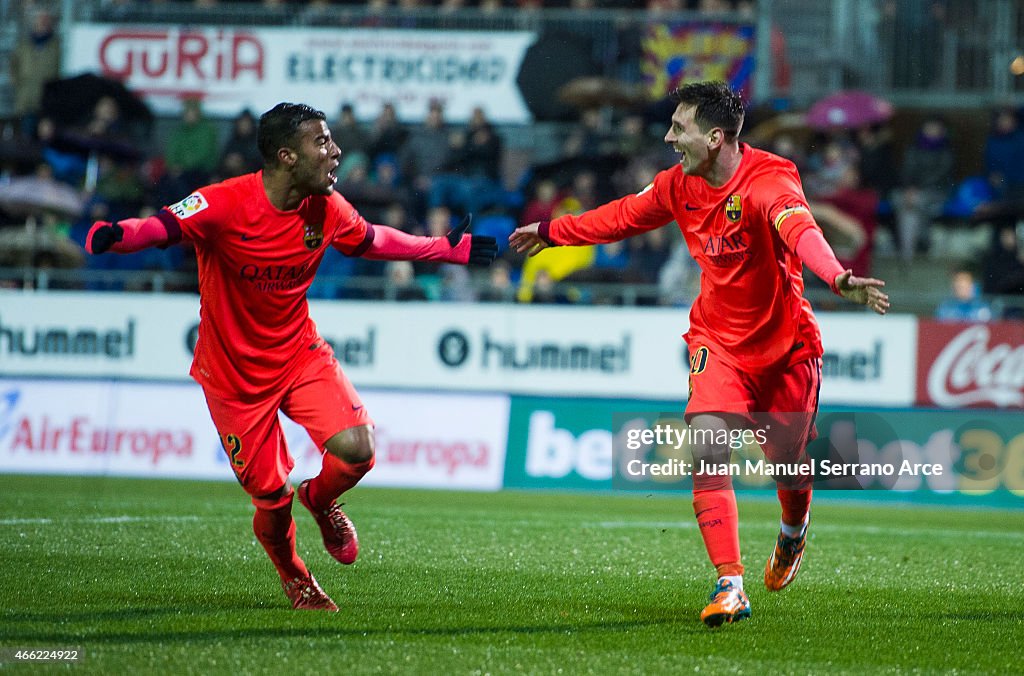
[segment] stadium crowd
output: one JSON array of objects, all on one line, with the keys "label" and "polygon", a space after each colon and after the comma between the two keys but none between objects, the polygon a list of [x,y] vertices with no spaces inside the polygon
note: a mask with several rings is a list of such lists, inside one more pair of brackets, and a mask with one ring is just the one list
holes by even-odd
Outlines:
[{"label": "stadium crowd", "polygon": [[[369,220],[420,234],[442,234],[466,214],[474,215],[474,232],[495,236],[503,244],[515,226],[582,210],[642,188],[676,158],[663,142],[665,113],[654,104],[636,107],[580,107],[577,118],[564,125],[557,160],[541,162],[507,149],[506,136],[516,131],[495,126],[480,106],[466,123],[451,124],[441,102],[434,102],[422,124],[400,123],[393,105],[385,102],[374,119],[358,119],[349,104],[325,113],[343,154],[337,189]],[[1016,227],[1018,210],[1001,217],[997,208],[1024,200],[1024,131],[1019,110],[1001,107],[991,111],[991,126],[980,158],[958,157],[950,137],[955,133],[940,115],[925,115],[912,133],[900,136],[888,122],[825,131],[785,128],[759,134],[758,122],[772,116],[750,110],[744,138],[796,162],[816,216],[843,262],[862,275],[871,275],[875,256],[897,257],[909,266],[938,248],[933,224],[963,221],[990,211],[993,224],[990,248],[974,259],[956,262],[971,272],[981,293],[1024,295],[1024,257]],[[179,119],[163,122],[161,134],[143,106],[117,87],[96,77],[94,103],[86,108],[44,93],[46,83],[59,79],[59,39],[52,14],[40,10],[27,23],[11,64],[16,93],[15,118],[5,125],[0,182],[32,176],[42,184],[64,184],[81,196],[82,209],[43,209],[29,218],[80,246],[91,223],[150,213],[179,200],[198,186],[260,169],[255,139],[258,111],[244,111],[229,123],[208,118],[199,99],[182,100]],[[601,282],[638,284],[634,302],[684,305],[693,299],[699,274],[673,229],[661,229],[623,244],[557,249],[527,260],[504,247],[497,265],[476,280],[463,267],[358,260],[329,253],[310,295],[323,298],[371,298],[552,303],[620,303],[621,295],[605,296]],[[184,246],[115,257],[75,257],[63,246],[29,251],[8,246],[0,265],[195,272],[195,258]],[[753,3],[703,2],[688,4],[705,12],[735,11]],[[25,224],[24,213],[1,210],[4,235]],[[619,6],[612,2],[517,2],[517,6]],[[646,8],[687,8],[688,3],[651,0]],[[966,177],[957,169],[963,162],[984,167],[980,175]],[[439,4],[402,0],[402,8]],[[89,288],[111,288],[111,283],[88,282]]]}]

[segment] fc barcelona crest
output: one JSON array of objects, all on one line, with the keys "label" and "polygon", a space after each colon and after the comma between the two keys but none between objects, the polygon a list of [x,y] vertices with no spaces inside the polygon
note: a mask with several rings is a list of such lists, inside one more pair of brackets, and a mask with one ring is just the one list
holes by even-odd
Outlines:
[{"label": "fc barcelona crest", "polygon": [[737,194],[733,194],[728,199],[725,212],[728,220],[733,223],[739,222],[742,214],[742,210],[741,195]]},{"label": "fc barcelona crest", "polygon": [[317,250],[323,243],[323,223],[314,223],[316,224],[306,223],[304,233],[304,244],[307,249],[313,251]]}]

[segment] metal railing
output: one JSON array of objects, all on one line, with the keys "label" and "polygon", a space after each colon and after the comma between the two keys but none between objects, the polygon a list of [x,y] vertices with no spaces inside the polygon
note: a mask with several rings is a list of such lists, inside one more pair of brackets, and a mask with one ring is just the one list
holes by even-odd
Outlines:
[{"label": "metal railing", "polygon": [[[73,291],[92,292],[131,291],[145,293],[197,293],[197,280],[194,273],[154,271],[66,269],[20,267],[16,268],[0,268],[0,287],[15,288],[36,291]],[[552,292],[558,303],[630,307],[676,305],[665,297],[664,290],[657,285],[598,282],[573,282],[556,282]],[[310,298],[331,300],[364,299],[394,302],[406,297],[385,278],[374,276],[345,276],[317,275]],[[905,295],[900,299],[899,312],[921,316],[932,316],[937,306],[947,295],[947,289],[938,288]],[[856,312],[857,307],[834,296],[828,288],[809,285],[804,294],[818,311]],[[993,296],[987,298],[995,317],[1010,315],[1024,317],[1024,296]],[[488,302],[517,303],[513,290],[495,299],[486,278],[480,277],[472,280],[473,290]],[[422,287],[428,297],[432,296],[430,283]]]}]

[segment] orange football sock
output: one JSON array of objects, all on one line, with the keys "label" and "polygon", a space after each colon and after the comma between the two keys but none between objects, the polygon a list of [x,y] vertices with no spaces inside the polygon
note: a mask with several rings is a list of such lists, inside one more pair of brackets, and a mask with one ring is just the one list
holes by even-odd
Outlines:
[{"label": "orange football sock", "polygon": [[803,524],[808,514],[812,495],[812,488],[795,490],[791,489],[779,489],[777,493],[782,509],[782,522],[789,526],[799,526]]},{"label": "orange football sock", "polygon": [[309,573],[303,562],[296,552],[296,526],[291,514],[291,500],[285,506],[274,509],[265,509],[257,507],[253,520],[253,529],[257,539],[266,551],[282,579],[289,580],[299,577],[306,577]]},{"label": "orange football sock", "polygon": [[324,454],[323,459],[322,469],[319,475],[311,480],[308,487],[308,495],[310,503],[319,510],[325,510],[341,495],[353,487],[374,466],[374,458],[362,463],[347,463],[328,452]]},{"label": "orange football sock", "polygon": [[738,531],[738,511],[734,492],[730,490],[694,490],[693,505],[699,528],[711,562],[715,567],[719,576],[743,575],[743,568],[741,561]]}]

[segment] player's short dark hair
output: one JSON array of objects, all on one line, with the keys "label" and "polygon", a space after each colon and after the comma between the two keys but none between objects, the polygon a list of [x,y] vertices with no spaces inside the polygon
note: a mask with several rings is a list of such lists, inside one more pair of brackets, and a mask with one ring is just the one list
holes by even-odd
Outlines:
[{"label": "player's short dark hair", "polygon": [[261,115],[257,135],[257,143],[260,154],[267,165],[275,165],[277,161],[277,151],[282,147],[289,146],[294,142],[300,126],[304,122],[311,120],[326,120],[325,114],[321,111],[304,104],[283,102]]},{"label": "player's short dark hair", "polygon": [[717,126],[722,129],[730,140],[738,136],[743,124],[745,112],[741,97],[722,81],[703,81],[684,84],[673,91],[670,96],[675,103],[695,107],[694,119],[703,133]]}]

